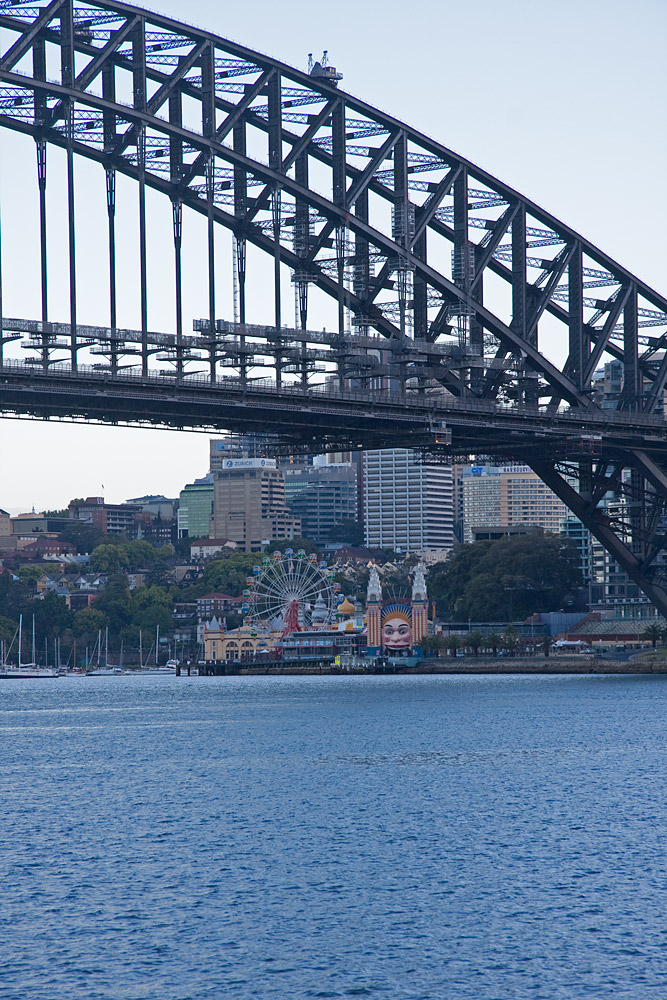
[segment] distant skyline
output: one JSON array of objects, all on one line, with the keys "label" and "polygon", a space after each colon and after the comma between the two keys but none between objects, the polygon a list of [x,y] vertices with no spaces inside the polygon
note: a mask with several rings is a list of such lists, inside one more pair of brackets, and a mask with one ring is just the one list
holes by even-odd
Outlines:
[{"label": "distant skyline", "polygon": [[[345,74],[341,87],[411,124],[486,169],[559,218],[662,293],[667,291],[664,233],[667,223],[667,194],[664,184],[667,138],[656,113],[664,98],[667,80],[663,49],[667,30],[667,7],[662,0],[640,0],[630,7],[620,0],[564,0],[556,6],[518,0],[482,0],[474,5],[425,2],[412,9],[402,3],[360,4],[345,0],[328,8],[297,0],[284,7],[258,0],[250,8],[195,0],[186,7],[185,19],[304,69],[308,53],[328,49],[332,62]],[[0,507],[10,511],[62,507],[74,496],[104,494],[111,503],[152,492],[175,496],[184,484],[208,471],[208,435],[35,421],[0,419]],[[4,217],[34,236],[36,204],[13,204],[8,195],[18,171],[35,172],[31,141],[0,129],[0,204]],[[185,329],[204,309],[196,260],[185,261]],[[24,316],[38,316],[39,306],[31,286],[5,290]],[[80,168],[79,181],[101,191],[100,168]],[[35,267],[28,235],[19,234],[13,251]],[[161,0],[159,11],[175,18],[184,16],[182,2]],[[82,314],[95,306],[95,288],[80,289]],[[85,226],[94,227],[96,220],[81,220],[85,246]]]}]

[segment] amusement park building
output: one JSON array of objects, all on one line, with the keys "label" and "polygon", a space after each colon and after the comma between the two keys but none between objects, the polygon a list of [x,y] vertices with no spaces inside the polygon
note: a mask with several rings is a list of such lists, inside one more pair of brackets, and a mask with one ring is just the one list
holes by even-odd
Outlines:
[{"label": "amusement park building", "polygon": [[262,653],[267,653],[277,640],[278,634],[274,635],[260,631],[254,626],[245,625],[226,632],[217,619],[213,618],[206,626],[204,632],[204,656],[207,661],[211,661],[251,659],[255,655]]}]

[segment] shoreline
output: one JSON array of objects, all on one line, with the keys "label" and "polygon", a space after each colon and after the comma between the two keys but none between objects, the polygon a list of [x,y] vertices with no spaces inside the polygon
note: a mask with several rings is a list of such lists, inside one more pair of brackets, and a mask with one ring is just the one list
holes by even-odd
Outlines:
[{"label": "shoreline", "polygon": [[[217,669],[206,669],[206,665],[200,663],[197,674],[188,675],[184,669],[180,677],[235,676],[279,676],[426,675],[592,675],[667,675],[667,656],[649,659],[607,660],[588,657],[526,658],[500,659],[469,657],[465,663],[459,658],[425,659],[419,665],[413,664],[402,666],[399,661],[386,667],[364,666],[353,666],[348,669],[328,663],[275,663],[250,666],[217,662]],[[134,670],[130,668],[120,673],[99,674],[79,672],[69,672],[54,676],[84,678],[118,676],[180,676],[173,672]],[[21,679],[45,679],[35,672],[34,677],[25,674]]]},{"label": "shoreline", "polygon": [[380,675],[398,674],[405,675],[478,675],[529,674],[552,675],[564,674],[581,675],[599,674],[612,675],[667,675],[667,659],[613,661],[583,657],[577,661],[561,659],[505,659],[501,660],[475,659],[464,664],[459,661],[450,663],[443,660],[426,660],[418,666],[407,666],[393,665],[389,668],[369,669],[355,668],[348,671],[334,666],[301,665],[249,667],[236,669],[226,676],[299,675],[343,675],[347,674]]}]

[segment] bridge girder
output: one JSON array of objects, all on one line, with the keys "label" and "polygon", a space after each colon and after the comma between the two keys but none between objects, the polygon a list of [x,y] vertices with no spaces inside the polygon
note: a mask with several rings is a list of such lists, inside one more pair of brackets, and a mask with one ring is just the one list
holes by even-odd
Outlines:
[{"label": "bridge girder", "polygon": [[[210,389],[200,388],[201,426],[217,426],[206,392],[236,393],[227,371],[240,383],[245,402],[218,404],[230,426],[256,393],[251,375],[258,357],[274,372],[276,388],[302,409],[291,436],[326,443],[325,423],[305,406],[319,371],[342,392],[357,386],[363,441],[385,440],[368,411],[367,391],[396,399],[406,414],[405,439],[427,446],[434,421],[453,425],[453,447],[521,457],[536,470],[666,614],[667,586],[663,565],[667,440],[662,423],[667,367],[667,300],[539,206],[434,140],[327,83],[228,40],[130,5],[61,0],[26,2],[0,2],[0,126],[33,136],[37,147],[40,208],[42,313],[39,328],[0,318],[0,406],[5,412],[66,415],[85,414],[91,419],[131,419],[131,396],[121,385],[124,366],[138,364],[144,384],[140,419],[158,420],[160,392],[150,383],[159,355],[175,377],[171,397],[183,401],[193,389],[192,368],[204,363]],[[107,335],[88,334],[77,318],[74,156],[99,162],[107,172],[109,314]],[[147,229],[145,191],[149,186],[173,202],[176,309],[173,340],[156,341],[148,328]],[[51,143],[67,151],[70,276],[68,321],[64,330],[49,323],[45,152]],[[116,323],[115,173],[133,177],[139,189],[141,328],[134,337],[119,330]],[[203,215],[208,221],[208,315],[195,339],[183,333],[181,267],[183,205]],[[257,335],[246,325],[246,243],[272,256],[274,263],[274,334]],[[235,243],[239,295],[238,326],[221,328],[216,312],[215,225],[231,230]],[[338,339],[320,342],[307,331],[309,291],[318,289],[338,304]],[[93,351],[106,376],[119,381],[88,407],[70,376],[85,384],[84,361]],[[281,279],[287,267],[298,291],[302,337],[286,333],[281,311]],[[568,342],[566,359],[553,359],[542,326],[558,322]],[[621,388],[610,393],[596,372],[607,360],[622,366]],[[492,406],[494,427],[485,449],[475,428],[482,402]],[[15,339],[25,333],[36,371],[11,359]],[[509,306],[497,302],[487,277],[507,283]],[[568,434],[564,424],[573,417],[592,433]],[[46,78],[55,54],[61,68],[58,82]],[[387,350],[368,340],[373,330],[386,339]],[[177,424],[188,427],[187,410],[179,406]],[[606,412],[612,424],[599,433]],[[417,430],[407,412],[423,421]]]}]

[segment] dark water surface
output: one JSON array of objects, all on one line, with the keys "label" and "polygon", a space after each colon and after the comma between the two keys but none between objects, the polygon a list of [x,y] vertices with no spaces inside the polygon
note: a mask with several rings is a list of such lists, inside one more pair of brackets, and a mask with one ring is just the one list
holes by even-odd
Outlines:
[{"label": "dark water surface", "polygon": [[228,678],[110,677],[0,682],[0,998],[15,1000],[150,1000],[365,997],[393,1000],[522,1000],[526,998],[667,998],[667,677],[398,677]]}]

